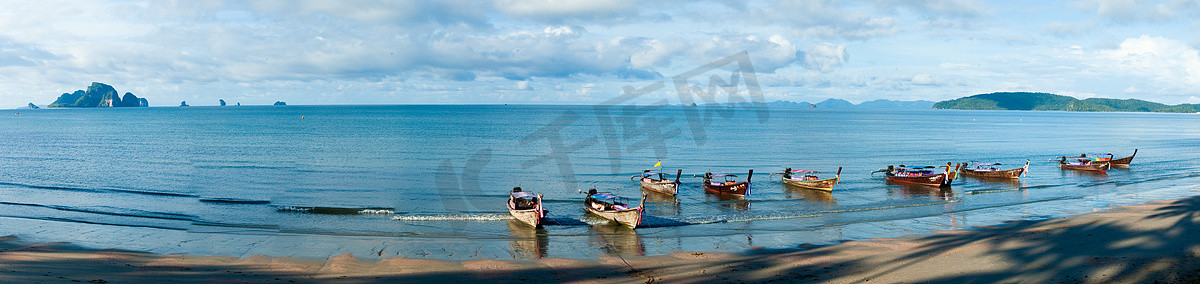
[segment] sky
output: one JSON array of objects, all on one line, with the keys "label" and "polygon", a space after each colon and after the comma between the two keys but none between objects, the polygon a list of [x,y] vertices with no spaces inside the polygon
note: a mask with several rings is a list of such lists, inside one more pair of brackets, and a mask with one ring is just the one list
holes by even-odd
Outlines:
[{"label": "sky", "polygon": [[[1071,1],[883,0],[875,1],[804,0],[752,1],[598,0],[396,1],[104,1],[0,1],[0,108],[51,104],[60,94],[86,88],[92,82],[102,82],[149,99],[151,106],[196,105],[216,105],[219,99],[247,104],[435,104],[595,104],[618,97],[626,86],[644,87],[743,51],[748,54],[765,100],[809,101],[838,98],[857,103],[876,99],[937,101],[996,91],[1047,92],[1077,97],[1134,98],[1171,104],[1200,102],[1200,1],[1091,0]],[[676,90],[665,88],[646,95],[675,102]]]}]

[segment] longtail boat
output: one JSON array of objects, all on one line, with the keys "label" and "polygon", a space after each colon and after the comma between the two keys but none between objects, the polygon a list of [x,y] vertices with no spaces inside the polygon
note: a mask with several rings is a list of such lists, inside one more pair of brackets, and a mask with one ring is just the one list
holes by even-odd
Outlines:
[{"label": "longtail boat", "polygon": [[1112,159],[1110,162],[1111,166],[1116,167],[1129,167],[1134,157],[1136,156],[1138,149],[1135,149],[1134,153],[1130,156],[1122,158],[1116,159]]},{"label": "longtail boat", "polygon": [[680,168],[674,180],[670,180],[664,173],[646,170],[640,175],[631,176],[632,179],[641,177],[640,182],[641,188],[661,193],[672,195],[676,195],[678,191],[679,181],[682,171]]},{"label": "longtail boat", "polygon": [[935,173],[934,169],[938,167],[931,166],[915,167],[906,167],[903,165],[896,167],[889,165],[888,168],[876,171],[877,172],[885,172],[887,181],[896,183],[929,186],[943,188],[948,188],[957,175],[957,168],[948,162],[943,173]]},{"label": "longtail boat", "polygon": [[[1111,167],[1112,154],[1095,154],[1090,157],[1085,154],[1077,157],[1070,157],[1062,156],[1058,157],[1059,165],[1060,169],[1104,173]],[[1108,155],[1107,159],[1103,156]]]},{"label": "longtail boat", "polygon": [[[839,167],[837,172],[833,178],[821,179],[817,174],[822,172],[806,170],[794,170],[790,168],[786,168],[783,173],[772,173],[774,174],[782,174],[782,182],[786,185],[802,188],[826,191],[832,191],[833,187],[839,183],[840,173],[843,168]],[[793,174],[801,174],[798,176],[793,176]]]},{"label": "longtail boat", "polygon": [[628,202],[629,198],[618,196],[608,192],[598,192],[594,189],[590,189],[584,203],[585,209],[590,213],[599,217],[610,220],[635,229],[641,223],[645,200],[646,199],[644,195],[637,207],[629,207]]},{"label": "longtail boat", "polygon": [[[734,180],[737,176],[733,174],[714,174],[710,172],[705,173],[704,176],[703,186],[707,192],[722,194],[744,196],[750,195],[751,191],[750,184],[750,180],[753,174],[752,168],[748,173],[746,181],[740,182]],[[724,181],[717,181],[718,178],[724,178]]]},{"label": "longtail boat", "polygon": [[1024,166],[1019,168],[1005,170],[997,167],[1002,165],[999,163],[979,163],[971,164],[972,167],[967,167],[965,162],[960,171],[962,175],[977,178],[1017,179],[1025,174],[1028,170],[1029,164],[1029,160],[1027,160]]},{"label": "longtail boat", "polygon": [[536,227],[540,226],[542,221],[545,216],[545,211],[542,206],[542,195],[522,191],[520,187],[514,187],[507,203],[510,215],[520,222]]}]

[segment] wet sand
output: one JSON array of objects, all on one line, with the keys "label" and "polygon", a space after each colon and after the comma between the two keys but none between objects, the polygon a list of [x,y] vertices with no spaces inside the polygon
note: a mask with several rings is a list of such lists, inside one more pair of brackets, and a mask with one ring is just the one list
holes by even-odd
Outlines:
[{"label": "wet sand", "polygon": [[795,249],[773,250],[761,249],[738,254],[723,253],[677,252],[669,255],[625,258],[574,259],[552,258],[522,261],[478,260],[457,262],[398,258],[367,262],[347,255],[322,259],[165,255],[125,251],[84,249],[67,243],[27,244],[14,237],[0,237],[0,282],[122,283],[135,282],[249,282],[302,283],[429,282],[481,280],[496,282],[673,283],[798,281],[839,283],[860,282],[944,282],[948,283],[1035,282],[1144,282],[1197,283],[1200,279],[1200,216],[1200,196],[1176,200],[1155,202],[1066,218],[1024,222],[937,233],[931,235],[864,241],[851,241],[829,246],[800,245]]}]

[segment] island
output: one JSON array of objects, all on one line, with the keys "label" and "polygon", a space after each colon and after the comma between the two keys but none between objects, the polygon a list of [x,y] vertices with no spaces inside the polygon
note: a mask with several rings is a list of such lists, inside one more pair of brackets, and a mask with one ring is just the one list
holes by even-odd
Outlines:
[{"label": "island", "polygon": [[219,99],[219,105],[223,107],[226,106],[226,102],[222,99]]},{"label": "island", "polygon": [[286,103],[281,101],[277,101],[272,105],[277,106],[286,106]]},{"label": "island", "polygon": [[144,98],[139,98],[127,91],[122,97],[112,86],[102,83],[94,82],[85,90],[78,90],[72,93],[64,93],[59,96],[57,100],[48,106],[50,108],[84,108],[107,107],[148,107],[148,101]]},{"label": "island", "polygon": [[933,105],[933,109],[988,110],[1024,110],[1057,111],[1119,112],[1157,112],[1190,113],[1200,112],[1200,104],[1190,104],[1170,105],[1142,100],[1132,99],[1091,98],[1080,100],[1074,97],[1038,92],[994,92],[996,93],[981,94],[940,102]]}]

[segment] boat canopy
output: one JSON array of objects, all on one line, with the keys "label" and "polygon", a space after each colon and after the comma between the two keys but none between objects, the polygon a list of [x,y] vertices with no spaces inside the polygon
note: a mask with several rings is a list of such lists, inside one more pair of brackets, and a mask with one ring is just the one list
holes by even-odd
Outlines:
[{"label": "boat canopy", "polygon": [[598,193],[590,196],[593,197],[591,198],[598,200],[602,200],[621,199],[627,199],[627,198],[614,195],[615,194],[607,193]]},{"label": "boat canopy", "polygon": [[737,177],[737,175],[733,174],[712,174],[711,176],[715,178],[718,177]]},{"label": "boat canopy", "polygon": [[819,171],[803,170],[793,170],[790,172],[797,173],[820,173]]},{"label": "boat canopy", "polygon": [[975,166],[998,166],[1002,164],[1000,163],[976,163],[972,165]]},{"label": "boat canopy", "polygon": [[521,191],[523,192],[517,192],[511,193],[511,197],[516,198],[536,198],[536,195],[530,192],[525,192]]}]

